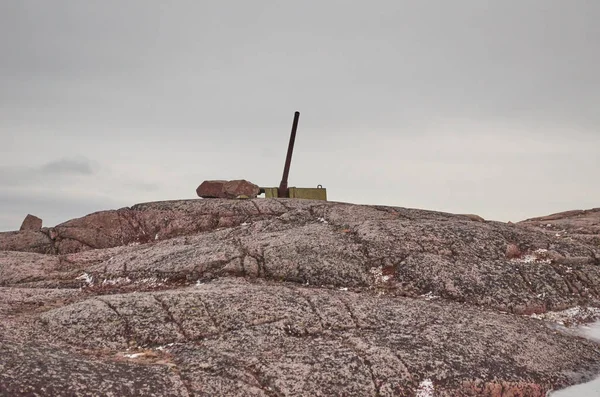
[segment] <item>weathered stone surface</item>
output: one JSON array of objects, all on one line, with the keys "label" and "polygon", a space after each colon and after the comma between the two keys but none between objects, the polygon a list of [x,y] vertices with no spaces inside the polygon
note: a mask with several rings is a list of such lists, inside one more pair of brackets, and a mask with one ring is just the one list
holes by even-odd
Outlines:
[{"label": "weathered stone surface", "polygon": [[259,186],[245,180],[234,180],[227,182],[224,186],[224,192],[227,198],[235,198],[241,196],[245,196],[249,198],[255,198],[259,195],[260,191]]},{"label": "weathered stone surface", "polygon": [[[141,204],[128,208],[99,212],[68,221],[50,229],[49,234],[54,239],[50,240],[46,235],[46,240],[56,252],[64,254],[84,251],[92,249],[115,247],[130,244],[144,243],[221,228],[235,226],[255,217],[265,217],[283,213],[287,208],[272,203],[266,206],[258,201],[239,203],[235,200],[199,200],[192,200]],[[5,241],[4,236],[8,233],[0,234],[0,249],[24,250],[28,248],[27,241],[21,241],[20,235],[13,238],[18,244]],[[42,250],[32,245],[30,250],[38,253]],[[261,206],[266,208],[261,213]]]},{"label": "weathered stone surface", "polygon": [[236,198],[240,196],[244,196],[250,198],[256,198],[258,195],[260,190],[258,186],[245,180],[235,180],[231,181],[217,180],[205,181],[197,188],[196,192],[199,197],[206,198]]},{"label": "weathered stone surface", "polygon": [[[558,334],[539,320],[491,312],[443,301],[385,297],[346,291],[230,279],[202,284],[190,288],[168,292],[101,296],[49,311],[40,316],[40,321],[51,335],[71,345],[89,349],[123,352],[135,346],[142,350],[168,351],[191,392],[200,395],[269,395],[269,389],[276,395],[410,395],[424,379],[432,379],[437,396],[454,396],[464,380],[475,380],[489,388],[499,379],[506,383],[537,385],[533,394],[543,396],[552,385],[568,384],[580,379],[569,371],[582,366],[600,370],[600,352],[593,343]],[[556,364],[559,360],[561,369],[557,371]]]},{"label": "weathered stone surface", "polygon": [[485,222],[485,219],[478,215],[474,214],[460,214],[463,216],[473,221],[480,222]]},{"label": "weathered stone surface", "polygon": [[153,396],[186,397],[190,396],[178,375],[166,366],[147,365],[88,357],[56,349],[55,347],[29,341],[15,340],[0,333],[0,396],[12,397],[25,396],[51,396],[61,397],[84,396]]},{"label": "weathered stone surface", "polygon": [[541,217],[533,218],[522,221],[517,224],[546,233],[567,240],[578,240],[599,248],[600,248],[600,208],[586,210],[576,210],[563,212]]},{"label": "weathered stone surface", "polygon": [[[27,395],[45,385],[66,395],[94,395],[107,390],[115,395],[133,395],[132,382],[144,391],[134,395],[240,395],[273,396],[336,395],[411,396],[431,384],[437,396],[544,396],[547,390],[587,380],[600,371],[600,346],[557,328],[531,314],[576,307],[600,306],[600,248],[581,239],[566,239],[528,225],[514,225],[437,212],[377,206],[364,206],[319,201],[284,199],[229,200],[217,199],[148,203],[112,211],[104,211],[66,222],[42,233],[55,255],[32,253],[40,245],[12,244],[24,252],[0,251],[0,339],[0,395]],[[89,371],[98,371],[87,386],[80,386]],[[46,373],[35,370],[33,366],[54,368]],[[35,364],[15,359],[18,352]],[[2,234],[0,244],[6,244],[8,234]]]},{"label": "weathered stone surface", "polygon": [[20,251],[33,252],[45,254],[52,254],[57,252],[54,244],[48,235],[42,231],[34,231],[24,230],[26,231],[12,232],[0,232],[0,251]]},{"label": "weathered stone surface", "polygon": [[224,198],[224,186],[227,181],[223,180],[208,180],[201,183],[196,190],[197,196],[204,198]]},{"label": "weathered stone surface", "polygon": [[521,258],[522,254],[520,248],[515,244],[508,244],[506,250],[506,258],[511,259]]},{"label": "weathered stone surface", "polygon": [[[257,199],[245,201],[215,200],[197,200],[136,206],[131,209],[98,213],[59,225],[56,243],[59,252],[72,252],[71,247],[63,242],[101,248],[122,243],[129,245],[113,248],[110,252],[98,251],[63,256],[71,272],[60,271],[44,273],[44,280],[34,286],[50,287],[66,281],[67,275],[77,271],[89,273],[97,283],[127,277],[132,281],[157,277],[172,282],[187,282],[227,275],[257,277],[318,285],[358,288],[383,288],[390,294],[413,296],[427,294],[521,314],[537,313],[580,305],[595,305],[599,301],[600,268],[597,264],[598,250],[584,244],[496,222],[472,222],[459,216],[422,211],[307,201]],[[135,245],[146,236],[157,236],[160,240],[183,234],[189,236],[160,241],[149,239],[153,244]],[[506,248],[511,244],[519,244],[520,257],[506,258]],[[35,266],[23,266],[30,280],[39,280]],[[6,285],[15,267],[5,270],[0,283]],[[120,222],[127,215],[132,221]]]},{"label": "weathered stone surface", "polygon": [[15,316],[24,312],[30,312],[35,311],[44,312],[54,307],[63,305],[72,298],[78,295],[79,291],[75,289],[64,289],[22,288],[0,287],[0,316],[5,320],[11,316]]},{"label": "weathered stone surface", "polygon": [[[35,253],[7,251],[0,251],[0,286],[13,285],[17,285],[21,286],[29,282],[42,281],[46,281],[49,275],[58,270],[59,266],[59,257],[52,255],[46,255]],[[71,276],[78,277],[75,274]]]},{"label": "weathered stone surface", "polygon": [[42,227],[42,219],[30,214],[28,214],[25,218],[20,228],[20,231],[28,230],[33,231],[40,231]]}]

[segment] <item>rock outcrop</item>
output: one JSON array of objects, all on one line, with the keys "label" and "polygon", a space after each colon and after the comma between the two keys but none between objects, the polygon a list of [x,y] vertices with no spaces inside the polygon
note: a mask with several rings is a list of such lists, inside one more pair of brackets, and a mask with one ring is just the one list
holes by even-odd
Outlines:
[{"label": "rock outcrop", "polygon": [[47,230],[42,229],[41,231],[31,231],[29,230],[9,232],[0,232],[0,251],[19,251],[32,252],[46,254],[51,254],[56,253],[55,243],[53,241],[50,237]]},{"label": "rock outcrop", "polygon": [[90,394],[192,396],[310,396],[314,395],[379,396],[490,396],[544,396],[548,390],[584,381],[600,373],[600,346],[543,319],[551,312],[576,307],[600,307],[600,248],[583,239],[565,239],[532,226],[485,221],[474,217],[411,209],[291,199],[224,200],[216,199],[148,203],[112,211],[98,212],[39,232],[46,240],[25,239],[24,232],[0,233],[0,306],[0,314],[7,320],[0,324],[0,395],[22,396],[44,392],[59,396]]},{"label": "rock outcrop", "polygon": [[204,181],[196,190],[197,196],[204,198],[256,198],[260,192],[259,186],[245,180],[234,180],[230,181],[218,180],[213,180],[209,181]]},{"label": "rock outcrop", "polygon": [[21,227],[20,226],[20,231],[28,230],[29,231],[40,231],[42,227],[42,219],[30,214],[28,214],[23,221]]},{"label": "rock outcrop", "polygon": [[586,210],[576,210],[558,213],[546,216],[528,219],[519,223],[519,225],[549,234],[559,238],[570,240],[578,240],[596,247],[600,247],[600,208]]}]

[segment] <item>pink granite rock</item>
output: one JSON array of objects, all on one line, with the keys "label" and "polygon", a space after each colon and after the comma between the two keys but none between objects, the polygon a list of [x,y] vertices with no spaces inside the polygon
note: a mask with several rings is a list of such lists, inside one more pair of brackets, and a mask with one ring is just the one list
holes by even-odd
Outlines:
[{"label": "pink granite rock", "polygon": [[245,180],[234,180],[230,181],[218,180],[212,180],[210,181],[204,181],[196,190],[198,196],[204,198],[237,198],[241,196],[244,196],[248,198],[256,198],[258,195],[260,190],[258,186]]},{"label": "pink granite rock", "polygon": [[224,191],[224,186],[227,181],[223,180],[208,180],[201,183],[196,190],[197,196],[204,198],[223,198],[224,196],[223,189]]},{"label": "pink granite rock", "polygon": [[25,218],[20,228],[20,231],[28,230],[35,231],[39,231],[42,227],[42,219],[30,214],[28,214]]},{"label": "pink granite rock", "polygon": [[406,208],[288,199],[154,201],[116,210],[98,212],[40,231],[0,232],[0,396],[71,395],[132,395],[131,385],[144,385],[134,391],[139,396],[300,396],[323,395],[366,396],[431,396],[544,397],[548,391],[590,379],[600,373],[600,351],[595,344],[550,323],[562,309],[584,308],[595,319],[600,302],[600,247],[519,224],[510,225],[499,222],[467,222],[465,216]]}]

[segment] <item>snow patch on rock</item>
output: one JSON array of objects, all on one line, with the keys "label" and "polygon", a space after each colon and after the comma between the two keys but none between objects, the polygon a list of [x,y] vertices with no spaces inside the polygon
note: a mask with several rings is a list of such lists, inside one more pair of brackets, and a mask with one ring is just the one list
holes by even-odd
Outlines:
[{"label": "snow patch on rock", "polygon": [[129,354],[124,354],[123,356],[127,358],[134,359],[144,356],[144,353],[131,353]]},{"label": "snow patch on rock", "polygon": [[117,277],[119,278],[109,279],[105,279],[101,282],[103,286],[108,285],[112,286],[126,284],[130,284],[132,280],[128,277]]},{"label": "snow patch on rock", "polygon": [[419,296],[423,298],[426,300],[432,300],[440,298],[440,297],[436,295],[431,291],[421,295]]},{"label": "snow patch on rock", "polygon": [[600,308],[576,306],[562,311],[548,312],[540,314],[532,314],[530,317],[542,320],[556,323],[560,325],[567,326],[577,325],[585,323],[589,323],[600,319]]},{"label": "snow patch on rock", "polygon": [[369,270],[374,280],[374,283],[377,284],[385,283],[389,281],[392,277],[391,275],[385,275],[384,276],[382,267],[374,267],[370,269]]},{"label": "snow patch on rock", "polygon": [[547,249],[537,249],[531,253],[518,258],[511,259],[511,262],[520,263],[542,263],[549,264],[552,262],[549,256],[549,253]]},{"label": "snow patch on rock", "polygon": [[132,279],[128,277],[124,277],[108,278],[100,280],[96,283],[94,275],[88,273],[84,273],[76,279],[81,280],[86,284],[82,287],[92,287],[96,285],[102,287],[113,287],[126,286],[130,285],[135,286],[155,287],[164,286],[168,282],[168,278],[160,278],[154,277],[138,279]]},{"label": "snow patch on rock", "polygon": [[77,278],[78,280],[82,280],[87,286],[93,286],[94,282],[93,276],[91,274],[87,273],[84,273],[78,277]]},{"label": "snow patch on rock", "polygon": [[158,346],[154,349],[157,350],[162,351],[167,349],[173,346],[174,346],[175,343],[168,343],[170,344]]},{"label": "snow patch on rock", "polygon": [[433,397],[434,395],[434,388],[433,383],[430,379],[426,379],[422,381],[421,381],[418,388],[416,392],[416,397]]}]

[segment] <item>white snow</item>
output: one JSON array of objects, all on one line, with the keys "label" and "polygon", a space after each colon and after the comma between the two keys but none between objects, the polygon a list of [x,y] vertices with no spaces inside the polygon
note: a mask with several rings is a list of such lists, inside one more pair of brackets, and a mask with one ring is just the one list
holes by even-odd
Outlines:
[{"label": "white snow", "polygon": [[[600,318],[600,308],[576,306],[565,310],[556,312],[548,312],[541,314],[534,314],[530,316],[533,318],[553,322],[563,326],[574,325],[596,321],[595,323],[577,326],[569,329],[574,333],[578,335],[600,343],[600,321],[597,320]],[[569,387],[549,394],[552,397],[570,397],[593,396],[600,396],[600,377],[589,382]]]},{"label": "white snow", "polygon": [[586,307],[576,306],[562,311],[550,312],[539,314],[532,314],[530,317],[563,325],[568,324],[578,324],[596,320],[600,318],[600,309],[593,307]]},{"label": "white snow", "polygon": [[161,351],[162,351],[168,348],[173,346],[175,344],[173,343],[169,343],[169,344],[156,347],[155,349]]},{"label": "white snow", "polygon": [[529,254],[524,256],[520,258],[511,259],[511,262],[524,263],[539,263],[550,264],[552,260],[548,258],[548,249],[538,249]]},{"label": "white snow", "polygon": [[322,223],[327,224],[328,222],[325,218],[321,217],[318,217],[317,220],[318,221]]},{"label": "white snow", "polygon": [[105,279],[102,281],[102,285],[114,285],[127,284],[131,283],[131,279],[128,278],[130,277],[117,277],[119,278],[109,279]]},{"label": "white snow", "polygon": [[[598,377],[589,382],[573,386],[554,392],[550,393],[550,397],[572,397],[595,396],[600,396],[600,377]],[[578,327],[581,335],[582,336],[600,343],[600,321],[589,325]]]},{"label": "white snow", "polygon": [[144,284],[153,287],[164,285],[168,280],[168,278],[160,279],[159,279],[155,277],[150,277],[152,278],[146,278],[138,280],[136,280],[135,284]]},{"label": "white snow", "polygon": [[93,276],[87,273],[83,273],[81,276],[77,277],[77,279],[82,280],[88,285],[91,286],[93,285]]},{"label": "white snow", "polygon": [[383,272],[383,268],[381,267],[373,267],[369,269],[369,271],[374,279],[374,284],[379,284],[387,282],[394,277],[392,276],[394,275],[384,275]]},{"label": "white snow", "polygon": [[433,300],[438,298],[440,297],[436,295],[431,291],[425,294],[419,296],[426,299],[424,300]]},{"label": "white snow", "polygon": [[168,281],[168,278],[161,279],[155,278],[157,277],[139,279],[137,280],[132,280],[128,277],[118,277],[116,278],[110,278],[102,280],[101,285],[104,286],[134,285],[144,285],[152,287],[155,287],[163,285]]},{"label": "white snow", "polygon": [[426,379],[422,381],[421,381],[417,390],[416,396],[414,397],[433,397],[434,395],[434,388],[433,383],[430,379]]},{"label": "white snow", "polygon": [[581,335],[588,339],[593,340],[597,342],[600,342],[600,321],[596,321],[596,322],[589,324],[583,325],[579,327],[579,332],[580,330]]},{"label": "white snow", "polygon": [[134,359],[139,357],[144,356],[144,353],[132,353],[130,354],[124,354],[123,356],[127,358],[131,358]]}]

